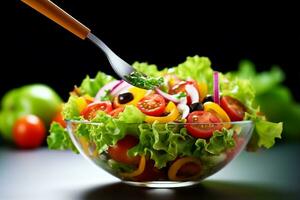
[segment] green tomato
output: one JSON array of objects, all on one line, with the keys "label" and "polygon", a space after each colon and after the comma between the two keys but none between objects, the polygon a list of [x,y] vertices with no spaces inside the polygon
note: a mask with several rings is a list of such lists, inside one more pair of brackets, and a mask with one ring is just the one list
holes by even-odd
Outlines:
[{"label": "green tomato", "polygon": [[51,122],[53,118],[61,108],[62,102],[61,98],[58,96],[54,90],[47,86],[42,84],[34,84],[30,85],[24,86],[20,88],[14,89],[5,94],[3,98],[1,103],[0,122],[0,131],[5,139],[11,140],[12,128],[15,121],[20,117],[25,115],[30,114],[36,115],[42,119],[44,123],[48,126]]}]

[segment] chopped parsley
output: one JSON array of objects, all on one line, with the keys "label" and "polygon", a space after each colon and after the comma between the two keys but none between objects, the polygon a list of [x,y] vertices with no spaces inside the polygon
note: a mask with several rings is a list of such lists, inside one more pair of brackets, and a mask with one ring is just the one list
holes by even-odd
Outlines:
[{"label": "chopped parsley", "polygon": [[157,78],[151,77],[149,77],[142,73],[137,71],[133,71],[129,76],[125,76],[128,82],[137,87],[142,88],[149,90],[149,89],[153,89],[160,86],[164,83],[164,79],[161,77]]}]

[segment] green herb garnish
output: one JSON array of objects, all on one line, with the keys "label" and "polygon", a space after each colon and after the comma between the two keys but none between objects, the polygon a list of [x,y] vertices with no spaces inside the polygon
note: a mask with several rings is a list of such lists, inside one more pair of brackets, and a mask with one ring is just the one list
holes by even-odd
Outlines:
[{"label": "green herb garnish", "polygon": [[177,99],[180,99],[187,96],[185,92],[181,92],[175,96]]},{"label": "green herb garnish", "polygon": [[161,77],[157,78],[151,77],[149,77],[142,73],[137,71],[133,71],[129,76],[125,76],[128,82],[137,87],[142,88],[149,90],[149,89],[153,89],[160,86],[164,83],[164,79]]}]

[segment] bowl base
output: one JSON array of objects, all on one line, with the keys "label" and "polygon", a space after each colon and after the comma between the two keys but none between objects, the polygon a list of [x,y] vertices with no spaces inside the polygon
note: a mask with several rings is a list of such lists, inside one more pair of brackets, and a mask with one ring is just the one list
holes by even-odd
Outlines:
[{"label": "bowl base", "polygon": [[174,188],[183,187],[187,187],[199,184],[202,181],[187,181],[183,182],[169,181],[154,181],[142,182],[126,181],[122,181],[126,184],[133,186],[141,187],[154,188]]}]

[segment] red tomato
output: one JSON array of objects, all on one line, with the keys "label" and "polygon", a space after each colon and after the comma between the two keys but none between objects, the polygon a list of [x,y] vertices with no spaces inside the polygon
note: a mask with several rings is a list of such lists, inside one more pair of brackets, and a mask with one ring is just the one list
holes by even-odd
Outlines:
[{"label": "red tomato", "polygon": [[121,107],[117,108],[109,112],[108,114],[115,118],[118,117],[119,113],[124,111],[125,108],[124,107]]},{"label": "red tomato", "polygon": [[221,98],[220,105],[225,111],[228,115],[230,117],[231,121],[239,121],[243,120],[246,110],[246,108],[241,102],[236,99],[233,98],[229,96],[224,96],[222,97]]},{"label": "red tomato", "polygon": [[153,181],[166,178],[167,177],[166,173],[163,169],[159,169],[155,167],[154,166],[154,161],[152,160],[147,160],[146,163],[145,169],[142,174],[139,175],[135,177],[134,178],[135,181]]},{"label": "red tomato", "polygon": [[[210,112],[204,111],[194,111],[188,115],[186,127],[190,135],[191,135],[197,138],[206,138],[204,139],[211,137],[214,131],[216,130],[220,130],[222,127],[222,125],[220,124],[211,124],[214,123],[220,123],[221,121],[217,116]],[[205,124],[196,124],[198,123],[207,123]]]},{"label": "red tomato", "polygon": [[112,111],[112,106],[111,102],[107,101],[102,101],[104,102],[95,102],[90,104],[82,110],[81,115],[84,116],[85,119],[91,119],[95,117],[97,112],[97,111],[101,110],[107,112],[105,113],[110,113],[108,112]]},{"label": "red tomato", "polygon": [[141,111],[147,115],[155,116],[159,116],[162,115],[165,109],[166,105],[165,100],[161,95],[156,94],[152,94],[145,97],[139,101],[137,106]]},{"label": "red tomato", "polygon": [[60,124],[62,127],[66,128],[66,123],[63,118],[63,116],[61,112],[58,112],[52,120],[52,122],[56,122]]},{"label": "red tomato", "polygon": [[43,142],[46,135],[46,131],[45,126],[41,119],[34,115],[27,115],[18,119],[15,123],[13,127],[13,138],[15,143],[18,147],[26,149],[35,148],[39,147]]},{"label": "red tomato", "polygon": [[108,147],[108,153],[112,159],[116,161],[121,163],[133,165],[137,165],[139,163],[140,157],[141,156],[137,156],[131,157],[127,154],[128,150],[132,148],[137,145],[139,141],[138,140],[136,137],[130,135],[126,135],[123,139],[119,140],[116,145]]}]

